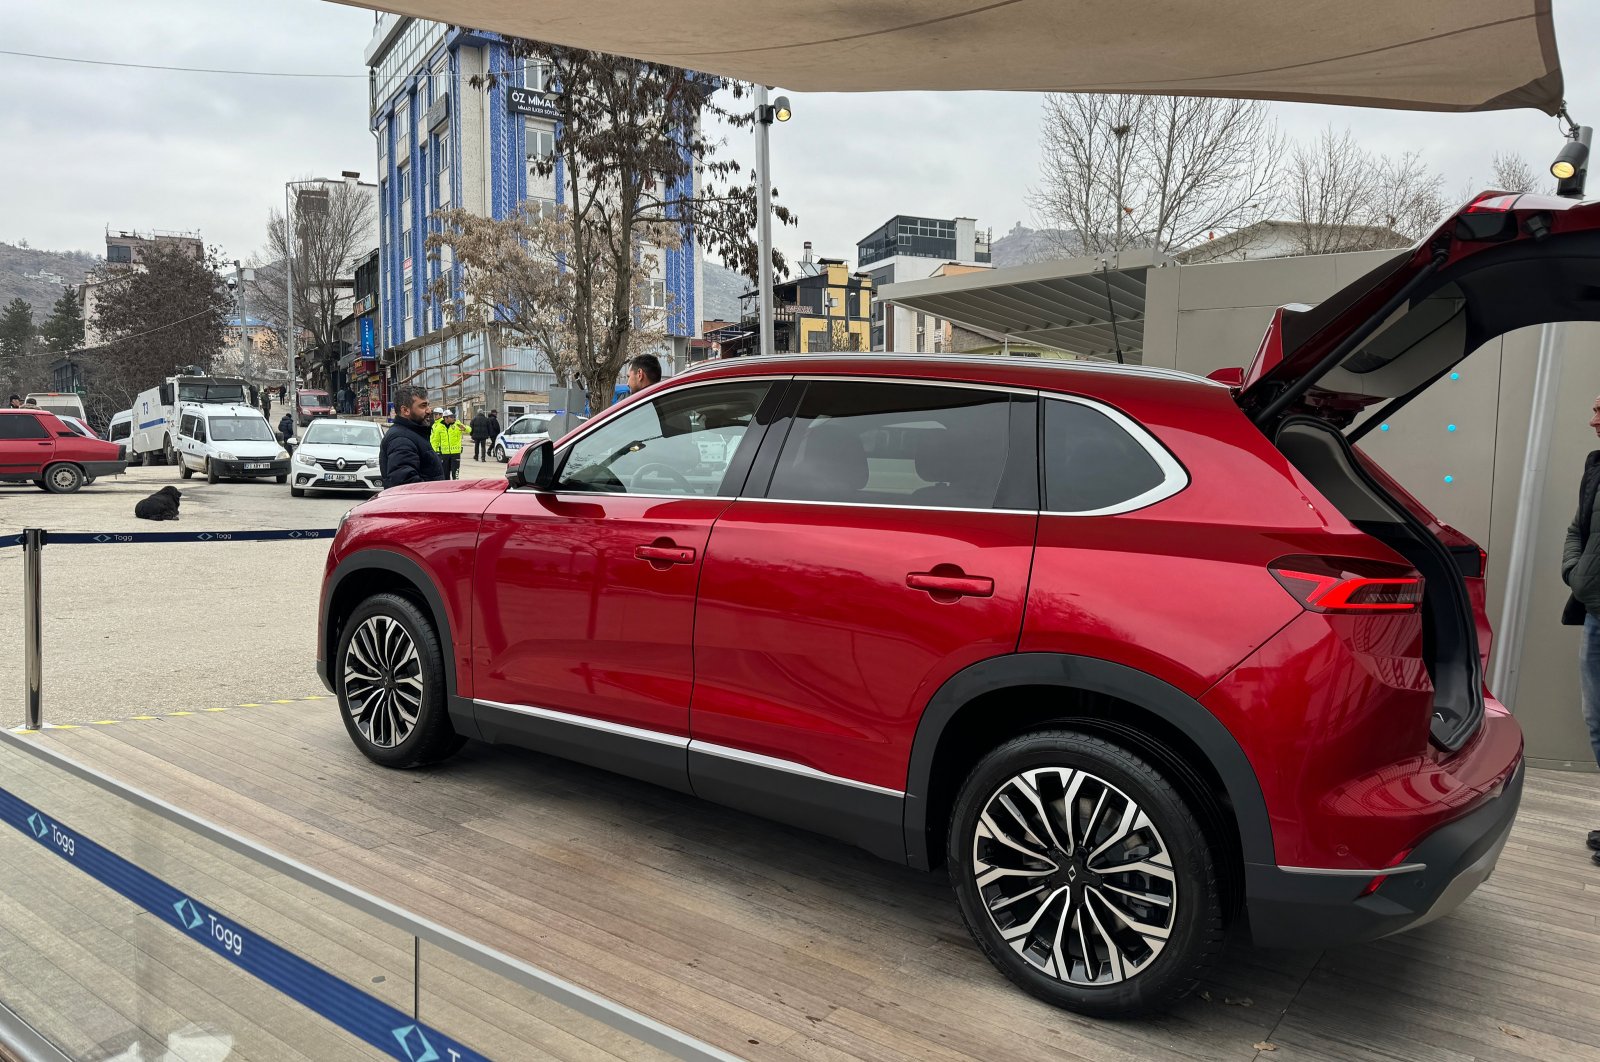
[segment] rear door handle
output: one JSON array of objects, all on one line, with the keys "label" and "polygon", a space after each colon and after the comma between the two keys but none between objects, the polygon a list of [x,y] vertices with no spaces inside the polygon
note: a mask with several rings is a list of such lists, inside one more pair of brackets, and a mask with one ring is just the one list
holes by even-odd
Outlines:
[{"label": "rear door handle", "polygon": [[695,548],[670,545],[653,544],[638,546],[635,551],[636,559],[645,560],[656,566],[675,564],[688,564],[694,562],[696,554]]},{"label": "rear door handle", "polygon": [[994,590],[993,578],[960,574],[949,574],[929,572],[916,572],[907,575],[907,586],[912,589],[926,591],[936,598],[969,597],[992,597]]}]

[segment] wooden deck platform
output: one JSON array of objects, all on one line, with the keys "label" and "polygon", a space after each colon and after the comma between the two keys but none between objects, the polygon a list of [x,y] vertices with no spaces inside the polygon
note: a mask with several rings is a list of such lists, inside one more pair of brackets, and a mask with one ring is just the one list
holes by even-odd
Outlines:
[{"label": "wooden deck platform", "polygon": [[[1585,831],[1600,826],[1600,777],[1540,771],[1531,773],[1521,816],[1494,878],[1453,915],[1410,934],[1334,953],[1265,952],[1234,942],[1203,992],[1163,1019],[1139,1023],[1095,1023],[1040,1004],[1006,984],[970,943],[943,878],[893,866],[842,845],[626,779],[527,752],[473,745],[445,766],[401,774],[374,767],[353,749],[329,699],[135,720],[35,735],[70,756],[392,902],[750,1059],[876,1060],[1069,1059],[1102,1062],[1184,1059],[1600,1060],[1600,873],[1581,846]],[[388,944],[367,945],[370,961],[394,965]]]}]

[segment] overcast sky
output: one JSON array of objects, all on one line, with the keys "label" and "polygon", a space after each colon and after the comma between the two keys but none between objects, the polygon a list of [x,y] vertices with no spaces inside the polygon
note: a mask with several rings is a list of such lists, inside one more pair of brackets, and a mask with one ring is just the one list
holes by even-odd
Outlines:
[{"label": "overcast sky", "polygon": [[[196,230],[231,257],[248,257],[262,246],[267,209],[282,202],[284,180],[354,170],[373,176],[376,150],[367,126],[367,84],[360,56],[372,33],[372,13],[313,0],[58,0],[0,0],[1,49],[115,62],[357,76],[340,78],[230,76],[83,65],[0,54],[0,241],[103,253],[105,228]],[[779,244],[792,253],[808,238],[821,254],[854,258],[855,243],[895,213],[973,217],[1000,236],[1018,222],[1033,223],[1027,195],[1038,179],[1039,96],[1000,93],[792,94],[796,118],[774,132],[773,171],[782,199],[800,215],[800,227],[780,230]],[[1541,172],[1560,144],[1556,121],[1530,110],[1459,116],[1280,104],[1272,108],[1287,135],[1310,138],[1324,125],[1349,126],[1368,148],[1395,155],[1415,148],[1444,178],[1449,194],[1486,180],[1495,151],[1521,152]],[[1554,0],[1569,106],[1578,120],[1600,125],[1600,68],[1591,58],[1600,42],[1600,3]],[[747,142],[732,149],[747,165],[754,156]]]}]

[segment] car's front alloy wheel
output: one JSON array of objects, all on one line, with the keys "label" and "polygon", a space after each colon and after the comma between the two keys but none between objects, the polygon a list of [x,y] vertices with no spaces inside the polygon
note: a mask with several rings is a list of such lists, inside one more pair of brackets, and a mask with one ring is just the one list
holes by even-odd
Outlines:
[{"label": "car's front alloy wheel", "polygon": [[994,963],[1021,987],[1051,1002],[1097,1016],[1125,1016],[1163,1008],[1190,990],[1221,942],[1221,916],[1215,868],[1205,835],[1176,791],[1153,768],[1128,750],[1089,734],[1057,731],[1023,736],[995,750],[971,773],[956,806],[948,853],[951,874],[969,929]]},{"label": "car's front alloy wheel", "polygon": [[441,760],[456,751],[463,743],[450,724],[446,703],[442,648],[429,620],[412,601],[394,594],[379,594],[363,602],[346,623],[335,659],[338,695],[343,718],[352,739],[365,755],[384,766],[406,768]]}]

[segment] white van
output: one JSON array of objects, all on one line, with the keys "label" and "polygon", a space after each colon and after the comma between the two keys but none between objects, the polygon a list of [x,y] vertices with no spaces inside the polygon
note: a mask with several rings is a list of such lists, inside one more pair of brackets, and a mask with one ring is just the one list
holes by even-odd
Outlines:
[{"label": "white van", "polygon": [[74,416],[81,420],[87,421],[85,408],[82,399],[78,394],[70,392],[36,392],[25,395],[25,401],[33,403],[39,408],[61,416]]},{"label": "white van", "polygon": [[225,479],[273,477],[280,485],[288,480],[289,457],[259,409],[247,405],[190,403],[180,406],[177,433],[173,446],[181,477],[187,480],[197,472],[205,474],[210,484]]},{"label": "white van", "polygon": [[128,456],[127,450],[132,432],[132,409],[115,413],[110,420],[107,431],[106,440],[117,444],[122,458],[126,460]]}]

